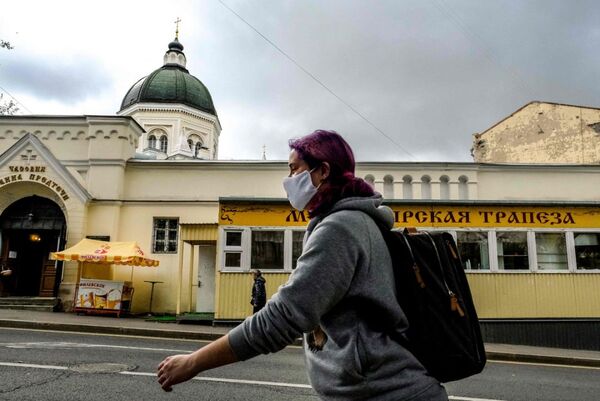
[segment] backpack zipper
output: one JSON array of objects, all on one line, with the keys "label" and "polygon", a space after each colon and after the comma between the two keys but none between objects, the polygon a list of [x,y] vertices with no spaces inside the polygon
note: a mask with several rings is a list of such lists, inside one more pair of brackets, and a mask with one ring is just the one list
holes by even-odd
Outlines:
[{"label": "backpack zipper", "polygon": [[[446,281],[445,275],[438,249],[432,236],[426,231],[422,232],[428,237],[432,244],[437,258],[442,280],[447,291],[450,299],[450,307],[451,311],[458,313],[460,317],[464,317],[465,315],[464,311],[461,308],[456,295],[449,287]],[[451,252],[454,254],[454,251]]]},{"label": "backpack zipper", "polygon": [[408,248],[411,258],[413,262],[413,269],[416,279],[417,282],[420,288],[425,288],[425,283],[420,272],[420,269],[416,262],[411,246],[408,240],[405,235],[405,234],[402,233],[402,237],[404,240]]}]

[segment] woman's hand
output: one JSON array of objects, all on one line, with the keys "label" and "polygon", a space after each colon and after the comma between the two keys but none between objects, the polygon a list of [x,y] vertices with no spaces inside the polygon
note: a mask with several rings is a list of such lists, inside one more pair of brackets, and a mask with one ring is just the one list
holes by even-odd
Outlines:
[{"label": "woman's hand", "polygon": [[190,354],[185,354],[170,356],[164,359],[158,366],[158,381],[164,391],[172,391],[172,386],[191,379],[200,372],[236,362],[237,358],[233,352],[229,344],[228,336],[226,335],[203,347]]},{"label": "woman's hand", "polygon": [[172,391],[172,386],[191,379],[198,373],[195,367],[192,355],[174,355],[166,358],[158,365],[158,381],[164,391]]}]

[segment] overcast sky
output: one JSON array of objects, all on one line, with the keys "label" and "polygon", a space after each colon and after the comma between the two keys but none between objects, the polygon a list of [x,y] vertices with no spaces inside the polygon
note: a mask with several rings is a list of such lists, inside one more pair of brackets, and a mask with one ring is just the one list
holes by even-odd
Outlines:
[{"label": "overcast sky", "polygon": [[139,79],[162,66],[162,58],[175,34],[175,18],[181,18],[179,40],[184,45],[189,71],[209,88],[222,125],[220,159],[261,159],[264,144],[268,159],[287,159],[287,140],[320,128],[337,130],[349,140],[359,161],[471,161],[472,134],[483,131],[532,100],[600,107],[600,3],[596,1],[481,1],[419,0],[411,1],[305,0],[101,1],[16,1],[4,2],[0,16],[0,38],[13,44],[14,50],[0,49],[0,87],[22,104],[20,114],[116,114],[127,90]]}]

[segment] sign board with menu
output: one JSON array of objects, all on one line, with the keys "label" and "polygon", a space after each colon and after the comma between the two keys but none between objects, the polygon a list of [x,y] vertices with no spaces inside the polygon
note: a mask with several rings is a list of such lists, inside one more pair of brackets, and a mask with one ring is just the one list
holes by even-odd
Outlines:
[{"label": "sign board with menu", "polygon": [[75,312],[89,312],[114,313],[120,316],[121,313],[126,312],[130,310],[133,293],[133,288],[130,281],[115,281],[95,279],[88,279],[82,278],[78,286],[75,301]]}]

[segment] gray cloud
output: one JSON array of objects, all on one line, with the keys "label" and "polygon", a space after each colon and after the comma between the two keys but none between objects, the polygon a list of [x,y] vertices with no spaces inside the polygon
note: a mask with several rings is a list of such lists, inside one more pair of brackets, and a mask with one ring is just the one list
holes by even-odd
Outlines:
[{"label": "gray cloud", "polygon": [[[269,3],[267,14],[247,3],[232,5],[246,19],[335,92],[416,157],[443,160],[470,160],[471,135],[485,129],[531,100],[540,100],[595,105],[600,104],[600,97],[588,84],[596,81],[598,61],[591,38],[599,36],[595,23],[598,16],[582,3],[575,6],[561,2],[451,2],[434,0],[427,2],[364,2],[356,1]],[[336,128],[347,136],[361,159],[411,159],[336,99],[306,76],[257,35],[232,16],[229,26],[238,26],[226,43],[221,42],[223,53],[239,49],[234,41],[242,39],[245,48],[235,54],[237,61],[214,73],[212,91],[221,91],[219,82],[224,75],[231,79],[216,98],[230,95],[237,102],[256,110],[261,119],[271,116],[273,120],[297,120],[297,135],[319,127]],[[247,121],[248,130],[232,133],[239,143],[251,144],[261,124]],[[288,127],[279,132],[264,132],[265,138],[290,134]]]},{"label": "gray cloud", "polygon": [[[340,97],[412,154],[415,160],[469,161],[472,134],[486,129],[530,101],[538,100],[600,107],[600,92],[596,87],[600,73],[600,53],[595,50],[600,40],[600,9],[594,1],[567,2],[556,0],[515,1],[383,0],[375,2],[356,0],[253,1],[223,0],[233,9]],[[190,72],[202,80],[210,90],[224,128],[220,152],[223,158],[259,158],[265,143],[269,158],[287,159],[287,139],[308,133],[317,128],[336,129],[348,139],[360,160],[412,160],[409,155],[393,144],[334,96],[308,76],[217,1],[186,4],[193,8],[191,14],[183,17],[180,39],[184,45]],[[70,102],[94,95],[95,91],[112,89],[117,76],[131,75],[131,81],[114,92],[114,104],[118,104],[131,83],[160,66],[160,59],[172,37],[166,37],[156,53],[157,64],[140,66],[134,43],[130,42],[131,58],[121,71],[106,71],[90,58],[66,64],[60,60],[26,58],[11,65],[1,61],[0,72],[31,93]],[[143,34],[136,41],[143,41],[145,25],[126,27]],[[111,54],[94,54],[95,59],[111,58]]]},{"label": "gray cloud", "polygon": [[0,80],[8,82],[12,90],[42,98],[60,101],[66,104],[74,104],[112,89],[112,79],[108,71],[98,61],[87,58],[71,58],[65,59],[44,57],[24,56],[15,50],[14,54],[9,54],[0,66]]}]

